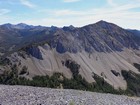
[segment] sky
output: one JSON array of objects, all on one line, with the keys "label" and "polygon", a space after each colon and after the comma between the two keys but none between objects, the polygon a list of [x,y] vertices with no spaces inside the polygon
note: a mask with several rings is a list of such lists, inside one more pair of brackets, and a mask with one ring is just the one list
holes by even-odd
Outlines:
[{"label": "sky", "polygon": [[85,25],[92,24],[102,20],[109,22],[114,23],[124,28],[129,29],[136,29],[140,30],[140,0],[0,0],[0,24],[10,23],[13,24],[24,23],[32,25],[53,26],[51,25],[60,27],[72,25],[76,27],[81,27]]}]

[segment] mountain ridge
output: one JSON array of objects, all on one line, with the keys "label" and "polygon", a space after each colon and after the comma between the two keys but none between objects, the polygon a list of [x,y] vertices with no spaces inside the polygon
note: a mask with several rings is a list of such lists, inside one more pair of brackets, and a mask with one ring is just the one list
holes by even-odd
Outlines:
[{"label": "mountain ridge", "polygon": [[[16,25],[23,26],[28,26],[39,27],[37,26],[44,27],[55,27],[59,28],[68,27],[81,28],[87,26],[98,24],[101,24],[99,23],[104,24],[102,23],[106,24],[110,24],[118,26],[119,25],[114,24],[114,23],[102,20],[98,21],[97,22],[86,25],[80,27],[76,27],[72,25],[72,24],[68,26],[64,26],[60,27],[55,26],[51,25],[53,26],[49,26],[45,25],[47,26],[41,25],[34,25],[23,23],[19,23],[15,24],[11,23],[0,24],[0,26],[8,26],[6,25],[13,26],[18,26]],[[132,30],[139,30],[137,29],[129,29]],[[123,29],[125,29],[124,27]]]}]

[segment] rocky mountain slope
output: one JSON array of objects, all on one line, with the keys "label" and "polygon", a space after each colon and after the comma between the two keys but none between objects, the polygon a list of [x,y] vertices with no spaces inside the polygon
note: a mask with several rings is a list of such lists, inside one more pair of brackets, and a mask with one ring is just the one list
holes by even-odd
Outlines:
[{"label": "rocky mountain slope", "polygon": [[140,31],[138,30],[133,30],[129,29],[128,31],[129,31],[134,34],[140,37]]},{"label": "rocky mountain slope", "polygon": [[7,62],[0,66],[1,72],[7,70],[11,70],[12,65],[16,65],[18,69],[18,72],[22,71],[23,67],[26,67],[28,72],[23,75],[21,75],[27,78],[31,78],[37,75],[51,75],[56,72],[62,73],[68,78],[72,78],[72,73],[69,67],[66,66],[66,62],[69,61],[75,62],[80,66],[79,70],[79,74],[86,79],[89,83],[96,82],[92,75],[96,74],[101,77],[115,88],[119,88],[126,89],[127,85],[126,81],[120,72],[123,70],[129,71],[130,70],[135,73],[140,74],[139,69],[134,66],[134,63],[140,64],[140,37],[133,32],[122,28],[114,24],[103,21],[99,21],[99,22],[79,28],[73,27],[74,26],[60,28],[54,27],[31,26],[23,24],[15,25],[0,25],[0,39],[2,40],[0,49],[1,53],[1,63]]},{"label": "rocky mountain slope", "polygon": [[82,91],[70,90],[57,89],[41,88],[30,87],[20,86],[7,86],[1,85],[0,88],[0,104],[3,105],[140,105],[140,98],[124,96],[108,94],[96,93]]}]

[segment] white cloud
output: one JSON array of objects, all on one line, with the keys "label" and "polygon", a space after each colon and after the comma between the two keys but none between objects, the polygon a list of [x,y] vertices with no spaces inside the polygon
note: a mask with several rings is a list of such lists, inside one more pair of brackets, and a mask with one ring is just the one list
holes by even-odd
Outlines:
[{"label": "white cloud", "polygon": [[107,3],[111,6],[117,6],[117,4],[115,4],[113,0],[107,0]]},{"label": "white cloud", "polygon": [[48,10],[50,9],[46,10],[38,11],[39,13],[43,13],[48,14],[55,17],[60,16],[69,16],[78,15],[78,16],[82,14],[85,14],[81,11],[76,11],[68,9],[54,10]]},{"label": "white cloud", "polygon": [[79,13],[76,11],[74,11],[66,9],[67,10],[57,10],[51,11],[51,13],[57,16],[62,16],[71,15],[75,15]]},{"label": "white cloud", "polygon": [[21,4],[26,6],[30,8],[33,8],[37,6],[35,5],[28,0],[20,0]]},{"label": "white cloud", "polygon": [[46,10],[38,11],[42,13],[48,14],[53,17],[69,17],[67,16],[72,17],[79,16],[81,18],[82,18],[81,16],[85,16],[89,15],[89,16],[93,15],[95,16],[100,14],[101,15],[115,14],[120,12],[121,13],[129,11],[130,13],[134,13],[128,10],[130,10],[134,8],[139,8],[140,6],[140,4],[128,4],[124,5],[121,5],[116,7],[106,8],[99,8],[101,9],[97,8],[83,11],[77,11],[68,9],[54,10]]},{"label": "white cloud", "polygon": [[[131,9],[140,8],[140,3],[131,2],[133,3],[129,4],[131,3],[116,6],[112,6],[99,8],[93,8],[88,10],[84,10],[78,11],[69,9],[53,10],[55,9],[49,10],[41,10],[35,11],[34,16],[35,17],[22,18],[22,15],[20,19],[18,18],[14,19],[14,24],[15,23],[23,22],[28,24],[37,25],[42,25],[49,26],[53,25],[61,27],[64,26],[73,25],[79,27],[89,24],[94,23],[100,20],[103,20],[111,22],[119,25],[125,28],[135,28],[140,30],[140,26],[138,22],[140,22],[140,11],[131,11]],[[1,11],[0,9],[0,14],[4,14],[8,12],[8,11],[5,10]],[[44,14],[42,15],[37,17],[35,16],[39,14]],[[13,21],[13,20],[11,21],[12,23]],[[138,0],[134,0],[136,1]]]},{"label": "white cloud", "polygon": [[63,1],[68,3],[71,2],[77,2],[81,0],[63,0]]},{"label": "white cloud", "polygon": [[10,10],[8,9],[0,9],[0,15],[4,15],[10,12]]},{"label": "white cloud", "polygon": [[140,0],[136,0],[139,2],[140,2]]},{"label": "white cloud", "polygon": [[140,12],[137,12],[131,11],[131,9],[138,8],[140,7],[140,4],[135,4],[131,3],[133,4],[127,4],[115,7],[103,8],[99,8],[82,11],[76,11],[67,9],[61,10],[49,10],[43,11],[41,12],[45,12],[41,14],[47,14],[48,16],[48,18],[41,18],[39,19],[37,18],[25,20],[23,22],[30,24],[37,25],[42,25],[49,26],[53,25],[61,27],[66,25],[67,26],[73,24],[71,25],[78,26],[83,26],[89,24],[94,23],[100,20],[103,20],[118,24],[118,25],[123,27],[126,28],[133,28],[140,29],[140,25],[138,23],[140,20]]}]

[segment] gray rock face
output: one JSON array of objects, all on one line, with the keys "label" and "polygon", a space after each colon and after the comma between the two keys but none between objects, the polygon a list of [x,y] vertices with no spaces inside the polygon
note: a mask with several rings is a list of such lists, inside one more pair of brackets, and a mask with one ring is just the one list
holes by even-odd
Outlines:
[{"label": "gray rock face", "polygon": [[59,28],[53,26],[51,27],[35,26],[23,24],[23,23],[15,25],[9,24],[1,25],[0,28],[0,39],[1,41],[0,46],[1,46],[0,50],[3,50],[3,52],[7,52],[12,46],[13,50],[18,49],[24,46],[26,46],[33,43],[39,43],[45,41],[50,43],[51,47],[56,48],[56,49],[59,53],[70,52],[75,53],[79,52],[83,50],[90,53],[95,51],[102,52],[120,51],[124,48],[126,48],[139,49],[140,43],[140,37],[133,32],[123,29],[120,27],[114,24],[105,22],[106,21],[99,21],[99,22],[79,28],[78,28],[71,26],[67,27]]},{"label": "gray rock face", "polygon": [[38,59],[43,60],[40,50],[38,47],[29,47],[31,48],[27,49],[27,53],[32,56]]},{"label": "gray rock face", "polygon": [[[80,28],[78,28],[74,30],[73,31],[68,33],[69,32],[61,32],[60,35],[63,35],[64,38],[61,38],[61,36],[58,40],[63,44],[61,45],[65,45],[64,48],[71,52],[78,52],[82,50],[83,49],[87,51],[87,52],[91,52],[95,51],[102,52],[121,51],[122,51],[123,48],[129,48],[138,49],[140,44],[140,38],[139,38],[131,33],[113,24],[102,21],[100,21],[100,22]],[[66,46],[67,39],[69,43]]]},{"label": "gray rock face", "polygon": [[0,52],[5,53],[9,52],[10,51],[14,51],[32,43],[39,42],[43,40],[47,37],[45,33],[45,32],[49,30],[51,28],[39,26],[32,26],[24,24],[13,25],[11,24],[3,24],[5,25],[0,25]]},{"label": "gray rock face", "polygon": [[75,53],[80,52],[83,50],[90,53],[95,51],[102,52],[123,51],[123,48],[128,48],[137,49],[138,51],[140,44],[140,37],[139,37],[133,33],[118,26],[114,24],[105,22],[106,21],[101,21],[94,24],[89,25],[79,28],[77,28],[65,27],[62,29],[58,29],[52,34],[53,36],[58,35],[52,39],[51,40],[51,45],[52,47],[57,49],[58,52],[63,53],[69,51],[67,52]]},{"label": "gray rock face", "polygon": [[34,87],[16,86],[7,86],[1,85],[0,88],[0,104],[3,105],[140,105],[140,98],[136,97],[132,97],[117,95],[108,94],[96,93],[88,92],[84,91],[68,90],[56,89],[40,88]]},{"label": "gray rock face", "polygon": [[139,37],[140,37],[140,30],[133,30],[129,29],[131,30],[128,29],[128,31],[134,34]]}]

